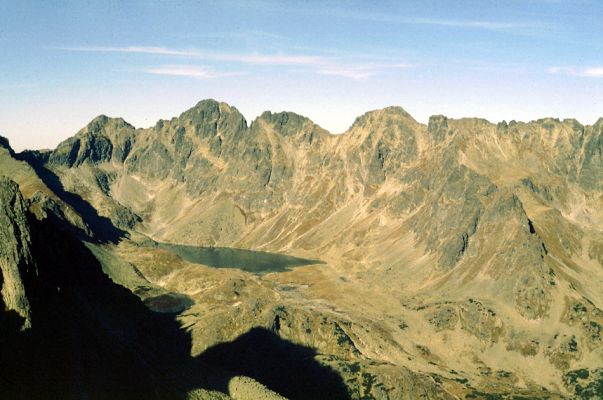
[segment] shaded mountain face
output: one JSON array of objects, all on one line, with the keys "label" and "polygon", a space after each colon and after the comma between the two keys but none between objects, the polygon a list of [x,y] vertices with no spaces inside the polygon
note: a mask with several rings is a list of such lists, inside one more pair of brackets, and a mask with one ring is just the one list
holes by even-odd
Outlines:
[{"label": "shaded mountain face", "polygon": [[3,308],[7,313],[7,320],[2,323],[9,330],[8,319],[12,315],[17,323],[17,328],[26,329],[31,327],[31,311],[24,284],[25,276],[33,273],[34,267],[30,251],[31,239],[26,214],[26,207],[17,184],[5,177],[0,177],[0,241],[2,248],[0,263],[1,274],[0,278]]},{"label": "shaded mountain face", "polygon": [[[0,213],[2,246],[0,279],[3,294],[0,308],[0,398],[7,399],[142,399],[227,399],[228,383],[233,380],[237,392],[254,394],[269,400],[283,399],[258,382],[240,377],[190,354],[191,339],[172,315],[154,312],[129,290],[115,283],[104,273],[100,262],[87,247],[60,223],[46,215],[38,216],[29,210],[16,182],[0,176]],[[308,368],[334,374],[330,369],[308,361]],[[280,346],[294,345],[273,337],[273,342]],[[343,383],[331,380],[326,386],[338,384],[342,388]]]},{"label": "shaded mountain face", "polygon": [[[190,329],[193,353],[230,341],[253,328],[267,328],[284,339],[316,349],[316,356],[344,377],[350,397],[399,398],[424,390],[428,397],[488,393],[549,396],[596,392],[602,364],[603,291],[603,118],[590,127],[573,120],[544,119],[527,123],[511,121],[495,124],[479,119],[452,119],[434,115],[426,125],[417,122],[399,106],[365,113],[343,135],[332,135],[304,117],[288,112],[265,112],[249,125],[235,107],[207,99],[177,117],[140,130],[122,120],[100,116],[53,151],[14,153],[6,142],[0,142],[0,166],[21,186],[31,213],[78,238],[101,245],[94,252],[111,278],[139,295],[146,286],[190,295],[195,305],[178,318]],[[217,272],[173,258],[150,244],[152,240],[193,246],[238,248],[277,252],[326,262],[322,265],[259,278],[231,271]],[[19,223],[13,216],[16,205],[7,189],[5,218],[13,222],[2,234],[16,238],[2,265],[4,306],[28,321],[27,297],[15,276],[32,257],[20,250]],[[122,278],[133,265],[137,278]],[[408,388],[408,380],[422,382],[417,389]],[[435,375],[436,385],[426,384]]]}]

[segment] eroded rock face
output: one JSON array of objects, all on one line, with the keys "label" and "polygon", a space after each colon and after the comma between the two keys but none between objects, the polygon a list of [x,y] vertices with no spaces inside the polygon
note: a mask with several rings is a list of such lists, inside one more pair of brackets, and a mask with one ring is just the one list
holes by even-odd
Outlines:
[{"label": "eroded rock face", "polygon": [[24,280],[27,274],[35,273],[35,268],[30,252],[31,240],[26,212],[26,206],[17,184],[6,177],[0,176],[0,251],[1,289],[3,304],[5,311],[14,311],[23,319],[21,329],[31,328],[31,316],[29,303],[25,289]]},{"label": "eroded rock face", "polygon": [[584,147],[584,155],[578,178],[581,185],[587,189],[594,189],[601,190],[603,183],[603,118],[600,118],[594,126],[588,128],[583,139]]},{"label": "eroded rock face", "polygon": [[125,122],[123,119],[112,118],[102,115],[92,121],[74,137],[60,144],[48,157],[48,162],[53,165],[61,166],[76,167],[85,163],[90,163],[95,164],[114,160],[119,162],[123,162],[129,153],[132,146],[134,127]]}]

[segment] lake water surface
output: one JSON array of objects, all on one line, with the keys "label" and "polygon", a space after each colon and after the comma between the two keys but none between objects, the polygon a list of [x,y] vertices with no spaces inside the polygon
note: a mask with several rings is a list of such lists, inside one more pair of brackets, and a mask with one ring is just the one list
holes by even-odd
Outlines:
[{"label": "lake water surface", "polygon": [[169,251],[179,256],[183,259],[189,262],[201,264],[217,268],[235,268],[258,274],[264,274],[272,272],[281,272],[290,270],[295,267],[316,264],[324,264],[319,260],[305,259],[276,253],[220,247],[204,247],[163,243],[158,243],[159,247]]}]

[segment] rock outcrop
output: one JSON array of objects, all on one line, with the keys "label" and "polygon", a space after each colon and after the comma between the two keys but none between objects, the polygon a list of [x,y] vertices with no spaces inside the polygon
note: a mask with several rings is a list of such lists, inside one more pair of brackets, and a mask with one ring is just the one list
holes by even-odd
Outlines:
[{"label": "rock outcrop", "polygon": [[22,318],[22,329],[31,328],[31,311],[24,283],[28,276],[35,274],[35,266],[30,252],[31,240],[27,218],[27,208],[16,183],[5,177],[0,176],[0,283],[4,311],[12,311]]}]

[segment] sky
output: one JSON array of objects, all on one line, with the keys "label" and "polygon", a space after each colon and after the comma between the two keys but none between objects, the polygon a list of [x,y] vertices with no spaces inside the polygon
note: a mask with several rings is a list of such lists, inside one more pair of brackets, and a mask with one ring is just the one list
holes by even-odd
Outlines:
[{"label": "sky", "polygon": [[320,1],[134,1],[40,1],[0,0],[0,135],[8,137],[16,150],[54,148],[59,142],[71,136],[99,114],[121,117],[135,126],[144,128],[178,115],[202,99],[211,98],[234,105],[250,122],[264,111],[293,111],[308,117],[332,133],[342,133],[364,112],[392,105],[401,106],[419,121],[426,123],[430,115],[443,114],[453,118],[480,117],[495,122],[503,120],[531,120],[544,117],[573,118],[590,125],[603,115],[603,0],[524,0]]}]

